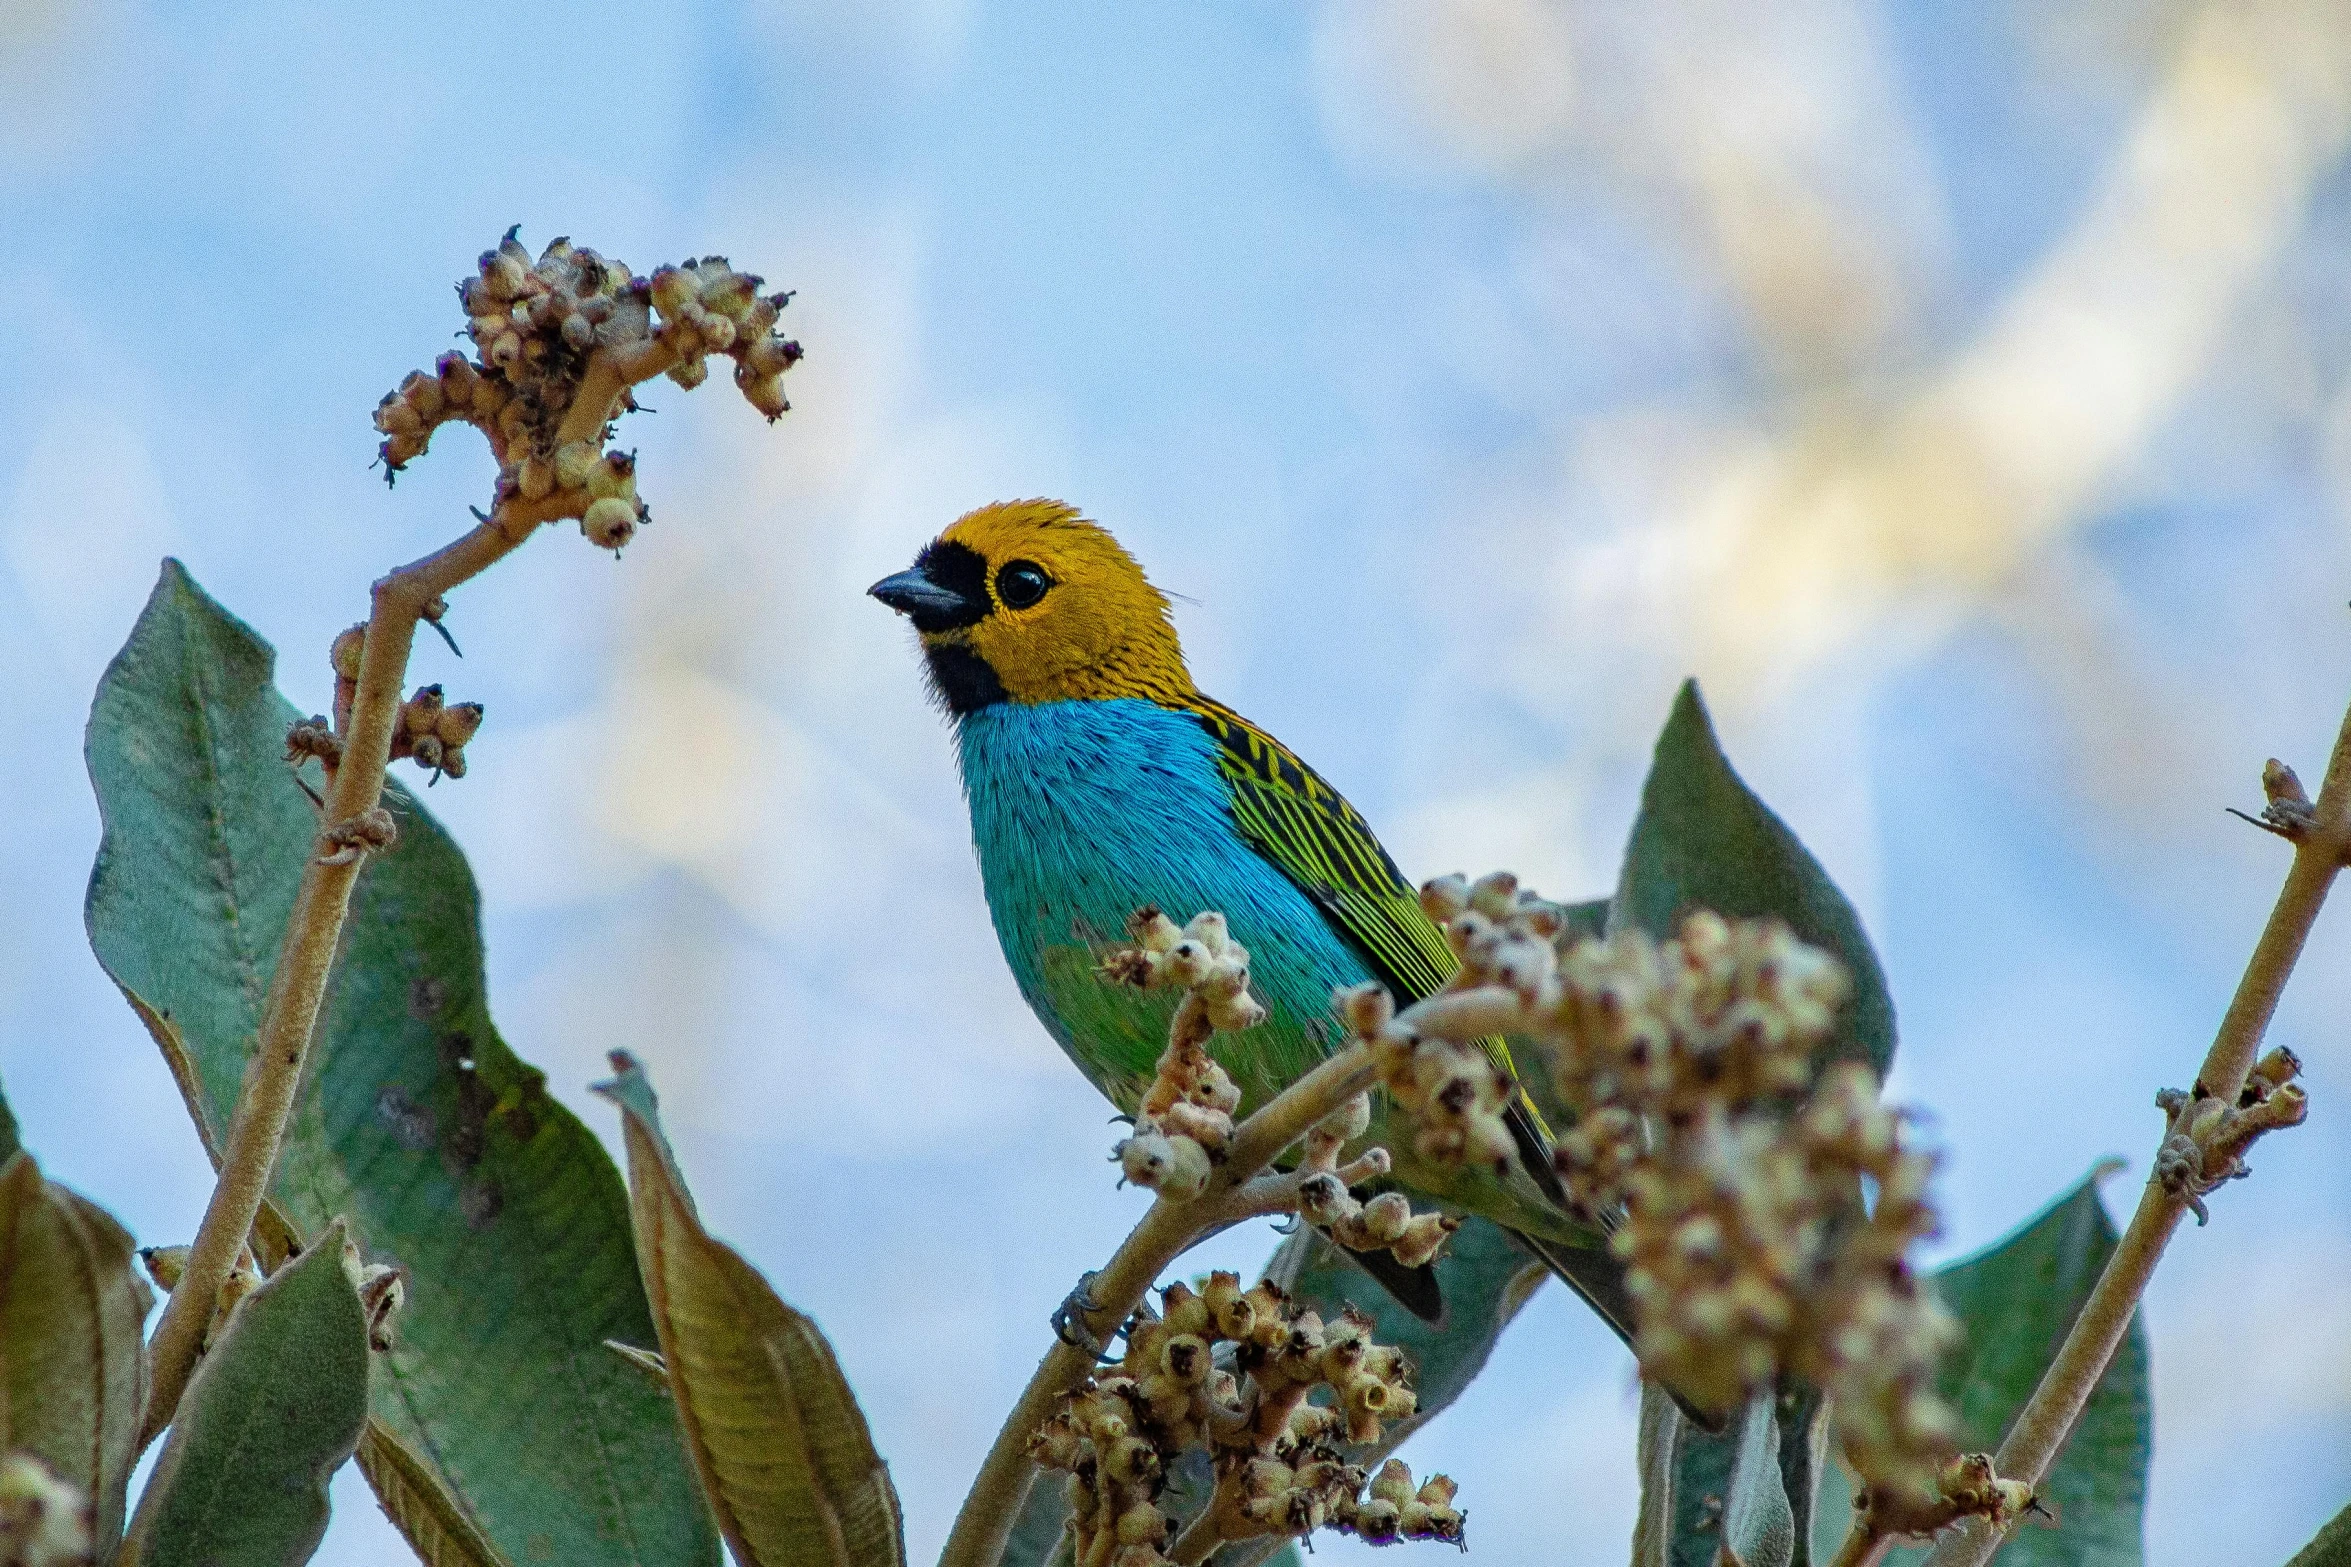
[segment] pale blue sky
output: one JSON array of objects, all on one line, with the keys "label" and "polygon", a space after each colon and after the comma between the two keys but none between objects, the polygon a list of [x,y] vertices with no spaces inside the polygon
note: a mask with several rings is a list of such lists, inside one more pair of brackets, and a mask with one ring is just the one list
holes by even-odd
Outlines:
[{"label": "pale blue sky", "polygon": [[[0,28],[1,441],[0,1078],[44,1164],[158,1243],[194,1228],[203,1163],[165,1072],[86,952],[78,910],[97,827],[78,753],[88,696],[168,551],[279,647],[289,697],[324,706],[323,649],[380,570],[449,536],[487,484],[483,454],[451,440],[390,493],[369,470],[374,400],[460,324],[448,286],[509,223],[650,265],[713,249],[799,293],[793,413],[771,431],[715,384],[631,429],[658,521],[619,565],[552,535],[458,597],[462,666],[428,643],[418,670],[490,708],[468,778],[431,795],[482,877],[493,1006],[511,1042],[608,1139],[614,1116],[583,1093],[613,1044],[647,1058],[707,1216],[830,1330],[905,1495],[913,1555],[929,1557],[1061,1294],[1140,1210],[1103,1178],[1104,1110],[1017,1003],[986,927],[950,758],[900,626],[859,594],[972,504],[1053,493],[1113,526],[1170,590],[1202,684],[1284,735],[1364,808],[1412,875],[1512,864],[1560,895],[1604,891],[1674,682],[1705,678],[1735,757],[1856,896],[1892,974],[1904,1038],[1894,1086],[1945,1143],[1946,1255],[1990,1240],[2108,1152],[2145,1164],[2156,1088],[2192,1070],[2283,867],[2276,846],[2228,818],[2274,753],[2315,775],[2351,684],[2350,22],[2327,0],[1610,6],[1595,0],[1428,0],[1123,7],[946,0],[816,6],[327,9],[28,0]],[[2280,1562],[2351,1489],[2351,1160],[2345,925],[2323,923],[2280,1022],[2308,1064],[2316,1112],[2178,1244],[2150,1299],[2159,1417],[2151,1560]],[[1484,1560],[1615,1560],[1633,1512],[1630,1364],[1561,1294],[1542,1294],[1468,1399],[1408,1455],[1459,1476]],[[320,1561],[382,1562],[397,1545],[353,1476]],[[945,1331],[989,1348],[952,1387],[906,1354]],[[1216,1262],[1254,1267],[1270,1237],[1223,1240]]]}]

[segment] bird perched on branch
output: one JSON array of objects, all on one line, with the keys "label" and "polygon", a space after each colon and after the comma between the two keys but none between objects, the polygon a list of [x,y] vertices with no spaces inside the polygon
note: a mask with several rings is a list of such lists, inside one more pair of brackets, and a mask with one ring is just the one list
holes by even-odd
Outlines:
[{"label": "bird perched on branch", "polygon": [[[1167,1040],[1172,997],[1106,983],[1096,970],[1139,907],[1153,904],[1178,916],[1219,909],[1252,955],[1252,983],[1270,1016],[1255,1029],[1217,1036],[1211,1049],[1241,1089],[1247,1114],[1330,1054],[1343,1032],[1332,1012],[1333,989],[1377,979],[1404,1005],[1440,989],[1458,962],[1361,815],[1283,743],[1194,686],[1163,596],[1109,532],[1060,502],[1034,500],[988,506],[959,519],[902,571],[868,590],[918,631],[932,695],[952,720],[990,914],[1022,994],[1075,1064],[1122,1110],[1133,1112]],[[1546,1131],[1522,1098],[1510,1110],[1523,1161],[1505,1171],[1416,1160],[1410,1138],[1371,1133],[1392,1151],[1398,1184],[1504,1225],[1626,1335],[1632,1326],[1616,1259],[1555,1200]],[[1433,1319],[1442,1307],[1434,1275],[1380,1254],[1356,1257],[1411,1309]]]}]

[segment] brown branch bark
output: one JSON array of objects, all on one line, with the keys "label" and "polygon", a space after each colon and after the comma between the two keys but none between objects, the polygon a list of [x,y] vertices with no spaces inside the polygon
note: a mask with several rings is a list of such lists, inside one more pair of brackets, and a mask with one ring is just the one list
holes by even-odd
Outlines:
[{"label": "brown branch bark", "polygon": [[1167,1553],[1170,1561],[1181,1567],[1196,1567],[1207,1560],[1227,1540],[1220,1497],[1212,1497],[1210,1504],[1192,1521],[1171,1545]]},{"label": "brown branch bark", "polygon": [[140,1436],[143,1446],[167,1427],[190,1375],[217,1300],[259,1212],[292,1108],[363,856],[336,857],[327,830],[357,820],[379,806],[418,619],[428,602],[486,569],[521,544],[542,520],[509,507],[443,549],[396,570],[375,584],[358,685],[342,759],[328,787],[326,810],[286,928],[261,1025],[221,1155],[220,1173],[189,1254],[185,1275],[171,1295],[150,1343],[151,1384]]}]

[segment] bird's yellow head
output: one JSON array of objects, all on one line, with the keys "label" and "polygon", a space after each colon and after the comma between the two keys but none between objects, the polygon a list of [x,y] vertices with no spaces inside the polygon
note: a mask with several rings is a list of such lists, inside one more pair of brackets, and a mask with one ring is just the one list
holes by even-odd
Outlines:
[{"label": "bird's yellow head", "polygon": [[959,716],[1003,700],[1026,704],[1135,697],[1175,705],[1195,695],[1164,595],[1149,583],[1138,564],[1107,531],[1062,502],[1031,500],[985,506],[960,518],[923,551],[912,568],[873,585],[870,594],[909,618],[921,637],[933,690],[947,710]]}]

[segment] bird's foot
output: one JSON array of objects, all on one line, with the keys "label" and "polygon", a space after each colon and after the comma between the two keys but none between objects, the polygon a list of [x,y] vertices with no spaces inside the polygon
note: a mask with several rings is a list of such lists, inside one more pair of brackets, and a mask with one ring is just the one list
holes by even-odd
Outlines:
[{"label": "bird's foot", "polygon": [[1107,1355],[1105,1342],[1093,1334],[1086,1321],[1087,1315],[1101,1309],[1101,1303],[1091,1294],[1091,1286],[1097,1275],[1092,1269],[1083,1274],[1075,1287],[1051,1315],[1050,1323],[1057,1339],[1065,1345],[1083,1350],[1098,1362],[1106,1363],[1115,1358]]}]

